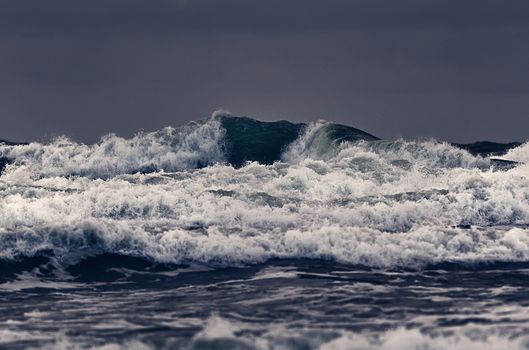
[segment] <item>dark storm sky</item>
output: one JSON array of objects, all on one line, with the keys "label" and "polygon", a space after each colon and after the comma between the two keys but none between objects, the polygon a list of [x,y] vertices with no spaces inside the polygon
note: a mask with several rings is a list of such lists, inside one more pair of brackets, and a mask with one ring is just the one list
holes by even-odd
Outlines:
[{"label": "dark storm sky", "polygon": [[63,133],[81,141],[92,142],[110,131],[126,137],[141,129],[150,130],[206,117],[219,108],[265,120],[286,119],[297,121],[324,119],[350,124],[384,138],[430,136],[458,142],[488,139],[499,141],[529,139],[529,0],[175,0],[0,0],[0,138],[15,140],[42,140]]}]

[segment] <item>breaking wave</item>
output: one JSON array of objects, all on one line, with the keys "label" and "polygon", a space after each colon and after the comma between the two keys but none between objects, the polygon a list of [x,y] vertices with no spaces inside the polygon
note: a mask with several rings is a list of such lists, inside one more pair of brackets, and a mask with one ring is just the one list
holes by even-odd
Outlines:
[{"label": "breaking wave", "polygon": [[504,159],[520,162],[500,169],[486,155],[474,155],[459,147],[439,141],[385,141],[355,128],[324,122],[296,124],[285,121],[269,122],[217,114],[208,120],[191,123],[183,127],[138,134],[129,140],[110,134],[91,146],[60,138],[48,144],[0,145],[0,154],[8,163],[0,179],[0,258],[10,260],[42,255],[54,256],[65,262],[95,255],[110,254],[138,257],[161,263],[197,262],[217,266],[248,264],[276,258],[308,258],[333,260],[342,263],[387,268],[420,268],[428,265],[449,262],[465,264],[501,261],[510,262],[529,261],[529,166],[525,165],[527,144],[510,150]]},{"label": "breaking wave", "polygon": [[0,146],[0,156],[8,160],[17,168],[23,168],[41,177],[75,175],[97,178],[108,178],[116,175],[139,172],[174,171],[197,168],[225,161],[222,144],[224,130],[217,119],[213,118],[205,122],[193,122],[179,128],[167,127],[158,131],[139,133],[129,140],[112,134],[104,136],[97,144],[91,145],[77,143],[65,137],[60,137],[48,144],[43,144],[35,142],[23,145],[8,145]]},{"label": "breaking wave", "polygon": [[505,159],[511,161],[522,163],[529,163],[529,143],[526,143],[522,145],[521,146],[510,149],[503,157]]},{"label": "breaking wave", "polygon": [[[296,124],[287,121],[263,122],[244,117],[236,117],[217,113],[210,119],[191,123],[179,128],[168,127],[154,132],[142,132],[129,139],[110,134],[103,137],[97,144],[89,145],[75,142],[63,136],[56,139],[47,145],[35,142],[27,144],[0,143],[0,158],[3,162],[32,172],[37,176],[81,176],[93,178],[109,178],[115,175],[164,171],[170,172],[196,169],[220,163],[241,167],[247,162],[257,161],[262,164],[271,164],[281,159],[284,151],[301,138],[306,144],[301,151],[322,155],[331,151],[342,143],[361,140],[375,140],[375,137],[352,127],[321,122],[316,129],[314,125]],[[311,130],[308,139],[306,129]]]}]

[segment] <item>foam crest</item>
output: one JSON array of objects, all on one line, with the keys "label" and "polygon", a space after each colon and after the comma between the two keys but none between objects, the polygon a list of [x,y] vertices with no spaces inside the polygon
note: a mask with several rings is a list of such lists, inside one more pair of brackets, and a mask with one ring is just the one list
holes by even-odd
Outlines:
[{"label": "foam crest", "polygon": [[[523,165],[506,172],[470,168],[440,168],[433,172],[416,167],[406,169],[386,163],[385,173],[377,178],[378,165],[371,170],[354,168],[344,155],[339,162],[326,162],[307,159],[296,165],[278,163],[269,166],[252,163],[239,169],[223,165],[212,166],[190,172],[124,175],[105,180],[79,177],[51,177],[32,180],[7,175],[2,176],[0,211],[0,257],[11,258],[20,255],[30,256],[47,249],[64,258],[81,254],[115,253],[145,257],[162,262],[198,262],[216,265],[233,265],[258,262],[273,258],[300,258],[333,259],[344,263],[383,267],[419,267],[442,262],[475,263],[493,261],[529,261],[529,184],[526,178],[529,169]],[[378,153],[366,153],[363,157],[370,156],[377,161]]]},{"label": "foam crest", "polygon": [[284,152],[281,159],[290,163],[294,163],[306,158],[321,159],[330,159],[335,155],[340,148],[344,147],[364,141],[374,141],[379,139],[363,131],[355,128],[343,125],[331,123],[321,120],[320,121],[311,123],[305,126],[304,131],[297,140],[289,145]]},{"label": "foam crest", "polygon": [[371,151],[392,162],[406,161],[411,164],[428,167],[432,169],[443,168],[487,168],[491,162],[479,156],[473,156],[468,152],[453,146],[445,142],[441,142],[433,140],[427,141],[415,141],[397,140],[395,141],[378,141],[361,145]]},{"label": "foam crest", "polygon": [[116,175],[144,171],[173,171],[196,168],[225,161],[223,142],[224,130],[217,119],[212,118],[206,122],[192,122],[185,126],[177,128],[168,127],[154,132],[141,132],[129,140],[112,134],[104,136],[97,144],[91,145],[80,144],[63,137],[58,138],[49,144],[31,143],[27,145],[5,146],[0,146],[0,156],[12,160],[14,164],[8,167],[8,171],[13,171],[20,167],[38,177],[77,175],[95,178],[108,178]]},{"label": "foam crest", "polygon": [[[259,262],[274,258],[301,258],[332,259],[340,262],[388,268],[399,267],[417,268],[441,262],[474,263],[494,261],[529,261],[529,165],[520,164],[506,171],[495,171],[488,160],[445,143],[433,141],[382,141],[353,128],[322,122],[307,125],[298,138],[301,126],[284,121],[268,123],[216,115],[208,121],[137,135],[130,140],[109,135],[93,146],[79,144],[63,138],[47,145],[39,144],[0,146],[0,156],[13,158],[14,162],[0,178],[0,257],[10,259],[20,255],[31,256],[46,250],[63,259],[89,254],[115,253],[143,257],[162,262],[197,262],[215,265],[232,265]],[[272,137],[277,143],[272,153],[266,143]],[[250,154],[268,163],[247,162]],[[228,165],[230,157],[236,157],[239,168]],[[527,145],[510,152],[522,154]],[[273,162],[283,149],[282,162]]]},{"label": "foam crest", "polygon": [[432,335],[424,334],[416,329],[408,329],[400,328],[395,330],[391,330],[383,333],[377,337],[371,337],[361,334],[347,333],[339,338],[322,345],[319,349],[324,350],[366,349],[397,350],[413,349],[436,350],[446,349],[477,350],[487,348],[500,349],[526,349],[528,339],[524,337],[512,338],[496,334],[485,334],[480,330],[466,330],[454,332],[456,334],[442,335]]},{"label": "foam crest", "polygon": [[502,158],[508,160],[527,164],[528,162],[529,164],[529,143],[526,143],[518,147],[512,149],[507,152]]},{"label": "foam crest", "polygon": [[429,169],[433,172],[440,168],[476,168],[485,169],[490,167],[490,161],[480,156],[475,156],[464,150],[447,143],[433,140],[417,141],[395,140],[391,141],[381,140],[360,130],[323,121],[319,121],[307,125],[298,139],[286,148],[281,158],[285,162],[292,164],[297,164],[307,159],[322,160],[329,164],[336,164],[342,167],[348,167],[345,163],[349,162],[351,166],[355,167],[355,163],[360,167],[373,165],[375,163],[379,164],[376,170],[387,171],[387,166],[399,166],[406,169],[413,167],[420,167]]},{"label": "foam crest", "polygon": [[[301,348],[327,350],[368,350],[372,349],[385,350],[440,350],[444,349],[465,350],[475,350],[488,349],[507,350],[526,349],[529,341],[526,336],[511,337],[497,333],[487,334],[483,330],[466,327],[459,331],[436,335],[425,334],[418,330],[401,328],[385,331],[378,335],[348,332],[343,332],[336,337],[335,333],[329,331],[315,330],[296,331],[272,329],[267,332],[256,332],[254,328],[248,325],[235,323],[218,317],[214,319],[209,319],[204,331],[210,331],[213,323],[220,334],[199,334],[185,347],[189,349],[230,349],[263,350],[278,348],[292,348],[294,344]],[[63,335],[55,342],[42,349],[77,349],[88,348],[96,350],[118,350],[125,349],[142,350],[155,349],[159,347],[148,343],[137,340],[127,341],[123,343],[110,343],[98,346],[80,343]],[[9,336],[5,339],[28,339],[26,333],[12,334],[8,332],[4,332]],[[240,337],[230,333],[234,328],[240,331],[245,330]],[[169,341],[168,348],[172,345]],[[264,333],[256,336],[254,334]]]}]

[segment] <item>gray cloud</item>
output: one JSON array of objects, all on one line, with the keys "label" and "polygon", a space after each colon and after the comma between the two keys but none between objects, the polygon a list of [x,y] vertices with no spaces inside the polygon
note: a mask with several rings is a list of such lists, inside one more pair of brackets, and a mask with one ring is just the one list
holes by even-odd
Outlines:
[{"label": "gray cloud", "polygon": [[108,131],[129,135],[140,129],[153,129],[207,116],[216,108],[224,107],[236,113],[267,119],[283,118],[302,121],[324,118],[353,125],[383,137],[406,137],[433,136],[454,141],[526,139],[529,125],[529,2],[474,0],[463,1],[385,0],[353,1],[275,0],[265,1],[243,0],[145,1],[134,0],[77,1],[12,0],[0,3],[0,138],[27,140],[44,138],[64,133],[90,143]]},{"label": "gray cloud", "polygon": [[398,1],[382,0],[289,0],[222,0],[177,0],[173,1],[115,0],[97,1],[75,0],[22,0],[18,1],[5,1],[0,4],[0,22],[4,30],[22,34],[63,34],[67,31],[91,34],[128,31],[160,31],[170,35],[172,31],[195,31],[199,32],[230,31],[253,33],[270,33],[288,34],[307,31],[317,32],[369,28],[427,28],[431,27],[454,28],[513,26],[528,26],[529,3],[522,0],[511,0],[507,2],[498,0],[402,0]]}]

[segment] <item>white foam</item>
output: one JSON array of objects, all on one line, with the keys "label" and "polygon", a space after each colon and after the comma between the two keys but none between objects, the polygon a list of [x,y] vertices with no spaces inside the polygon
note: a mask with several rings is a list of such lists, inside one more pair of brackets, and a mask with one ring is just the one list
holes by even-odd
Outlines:
[{"label": "white foam", "polygon": [[389,331],[376,338],[367,336],[361,334],[347,333],[337,339],[325,344],[320,347],[321,350],[343,350],[348,349],[353,350],[357,349],[406,350],[412,349],[431,350],[454,349],[468,350],[495,349],[499,350],[522,349],[526,348],[528,339],[520,338],[511,339],[505,336],[481,334],[477,337],[476,334],[467,334],[463,331],[459,331],[451,336],[439,335],[435,336],[424,334],[416,329],[410,330],[402,328]]},{"label": "white foam", "polygon": [[[182,140],[175,129],[166,130],[161,134],[141,134],[132,142],[112,136],[92,147],[69,143],[50,146],[32,145],[10,150],[29,163],[13,166],[0,178],[0,257],[9,258],[20,254],[31,255],[42,249],[52,250],[60,257],[89,253],[109,252],[144,256],[164,262],[192,261],[215,264],[236,264],[262,261],[272,258],[330,258],[346,263],[385,267],[398,266],[417,267],[438,262],[529,261],[529,165],[520,165],[502,173],[487,168],[487,160],[457,149],[447,144],[430,141],[415,143],[407,141],[343,144],[324,159],[289,156],[289,163],[278,163],[268,166],[251,163],[239,169],[220,164],[183,172],[127,175],[125,170],[154,161],[159,166],[197,161],[197,156],[188,154],[186,150],[202,147],[205,153],[218,149],[206,142],[201,147],[198,136],[208,135],[207,141],[216,139],[221,131],[213,119],[206,123],[190,127]],[[102,169],[124,174],[104,179],[66,176],[79,166],[86,173],[103,174]],[[163,155],[175,139],[180,151]],[[319,128],[316,123],[307,132]],[[469,229],[456,227],[471,225]]]},{"label": "white foam", "polygon": [[102,137],[98,144],[87,145],[74,142],[65,137],[59,137],[49,144],[43,144],[34,142],[27,145],[10,146],[0,145],[0,156],[14,159],[14,165],[8,167],[8,171],[17,174],[24,172],[40,177],[53,176],[79,175],[97,178],[108,178],[116,175],[148,169],[172,171],[195,168],[201,165],[207,165],[224,161],[223,144],[224,130],[217,118],[212,118],[205,122],[194,122],[179,128],[168,127],[154,132],[142,132],[129,139],[122,138],[112,134]]},{"label": "white foam", "polygon": [[[293,344],[297,344],[301,347],[325,350],[348,350],[363,349],[404,350],[413,349],[428,350],[459,349],[463,350],[498,349],[527,349],[529,338],[522,336],[510,336],[491,326],[486,327],[464,326],[442,332],[423,332],[418,329],[397,328],[375,333],[359,333],[344,331],[340,333],[322,329],[309,329],[293,330],[282,324],[269,324],[265,333],[261,329],[257,337],[249,335],[254,332],[243,332],[256,328],[249,324],[232,322],[217,316],[211,316],[203,330],[195,336],[194,341],[224,338],[230,338],[236,340],[241,344],[248,344],[246,348],[262,349],[285,348],[291,348]],[[248,335],[238,336],[234,335],[236,331]]]},{"label": "white foam", "polygon": [[[347,169],[343,164],[349,164],[349,160],[342,158],[334,164],[308,160],[286,167],[281,165],[263,166],[254,163],[240,169],[218,165],[176,177],[170,174],[130,175],[104,181],[78,178],[51,177],[32,181],[29,185],[7,187],[2,193],[0,208],[0,256],[8,257],[23,253],[30,255],[41,249],[52,249],[59,255],[73,254],[77,251],[113,252],[146,256],[163,261],[192,261],[226,264],[262,261],[269,258],[284,257],[332,258],[347,263],[358,263],[376,266],[412,265],[446,261],[484,261],[493,260],[516,261],[529,259],[529,230],[512,225],[529,223],[529,184],[525,176],[528,168],[520,167],[507,172],[482,171],[478,169],[445,169],[433,175],[420,169],[407,171],[397,168],[378,179],[369,173]],[[475,225],[470,229],[453,228],[460,223]],[[15,184],[17,179],[8,174],[4,177]],[[64,188],[75,188],[77,191],[60,191]],[[219,193],[219,189],[232,192]]]},{"label": "white foam", "polygon": [[525,163],[529,163],[529,142],[525,143],[518,147],[512,149],[508,151],[505,155],[501,157],[501,159],[518,162]]},{"label": "white foam", "polygon": [[[435,350],[453,349],[470,350],[493,349],[504,350],[527,349],[529,342],[529,338],[514,331],[510,332],[506,329],[492,325],[469,325],[450,328],[422,330],[415,328],[394,328],[386,331],[366,332],[337,331],[323,327],[317,329],[294,327],[278,322],[265,325],[231,320],[213,314],[202,325],[202,330],[198,331],[186,346],[191,349],[198,348],[222,347],[226,348],[261,349],[292,348],[293,344],[306,348],[326,350],[365,349],[402,350],[406,349]],[[42,342],[38,348],[43,349],[131,349],[142,350],[156,347],[140,338],[128,340],[122,343],[89,344],[82,338],[73,338],[60,333],[46,337],[36,333],[7,330],[0,330],[0,344],[9,345],[17,341],[30,340]],[[169,338],[167,346],[171,347]]]},{"label": "white foam", "polygon": [[310,147],[315,134],[323,127],[329,124],[328,122],[321,120],[317,122],[309,123],[305,128],[304,132],[291,144],[285,150],[282,155],[282,160],[289,163],[299,163],[300,161],[309,157],[315,157],[315,151]]}]

